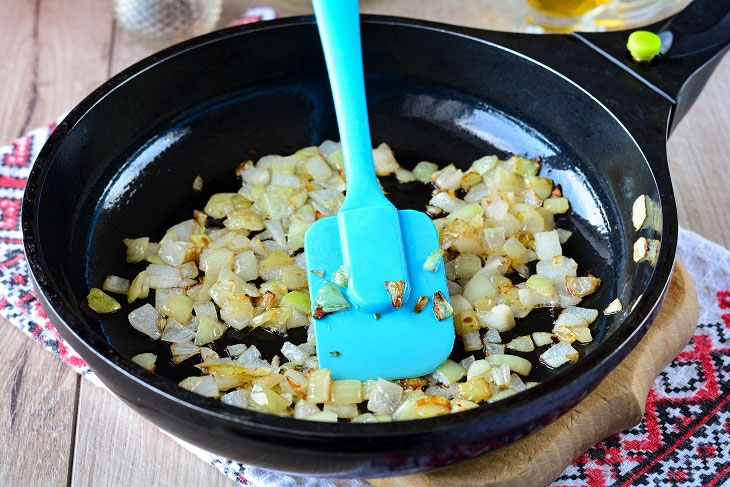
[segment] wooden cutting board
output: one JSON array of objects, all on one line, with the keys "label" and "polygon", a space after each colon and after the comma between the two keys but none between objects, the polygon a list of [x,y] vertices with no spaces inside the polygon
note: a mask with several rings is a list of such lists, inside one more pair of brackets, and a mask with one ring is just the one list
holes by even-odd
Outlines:
[{"label": "wooden cutting board", "polygon": [[562,417],[539,431],[515,443],[453,467],[432,472],[370,480],[376,487],[547,487],[585,450],[607,437],[636,425],[641,421],[648,392],[656,377],[677,355],[693,336],[699,313],[699,306],[694,284],[681,262],[677,261],[667,297],[655,321],[639,343],[620,365],[607,376],[591,394]]}]

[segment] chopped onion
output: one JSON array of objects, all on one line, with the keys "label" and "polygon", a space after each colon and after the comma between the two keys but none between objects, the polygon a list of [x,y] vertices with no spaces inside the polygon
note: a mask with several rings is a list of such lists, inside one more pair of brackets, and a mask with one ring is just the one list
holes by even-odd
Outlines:
[{"label": "chopped onion", "polygon": [[614,314],[619,312],[622,311],[623,307],[621,302],[619,298],[617,298],[611,302],[604,310],[603,313],[606,315]]},{"label": "chopped onion", "polygon": [[459,362],[459,364],[467,370],[469,369],[472,364],[476,361],[474,355],[470,355],[464,359]]},{"label": "chopped onion", "polygon": [[431,181],[431,177],[438,169],[438,165],[430,162],[424,161],[420,161],[414,168],[412,172],[416,178],[423,183],[427,183]]},{"label": "chopped onion", "polygon": [[390,147],[385,143],[381,143],[377,148],[373,149],[373,155],[375,168],[377,176],[387,176],[392,174],[400,167],[395,158]]},{"label": "chopped onion", "polygon": [[243,389],[237,389],[221,396],[221,401],[226,404],[240,408],[248,408],[250,403],[250,391]]},{"label": "chopped onion", "polygon": [[447,213],[451,213],[456,211],[465,206],[466,206],[466,203],[447,192],[439,192],[434,195],[429,202],[430,207],[431,206],[440,208]]},{"label": "chopped onion", "polygon": [[279,414],[284,413],[289,406],[289,404],[282,396],[270,389],[256,383],[251,390],[250,397],[250,407],[255,410],[272,414]]},{"label": "chopped onion", "polygon": [[291,291],[282,298],[281,305],[287,307],[291,308],[298,311],[302,313],[309,313],[311,309],[311,305],[310,301],[309,296],[301,292],[297,291]]},{"label": "chopped onion", "polygon": [[423,265],[423,269],[432,272],[436,272],[443,259],[442,259],[444,251],[440,249],[436,249],[430,253]]},{"label": "chopped onion", "polygon": [[589,323],[587,319],[577,314],[573,313],[569,313],[564,310],[558,317],[554,323],[555,327],[562,326],[570,327],[579,326],[587,326]]},{"label": "chopped onion", "polygon": [[407,183],[412,182],[416,180],[416,176],[412,172],[401,167],[399,167],[395,172],[396,179],[402,183]]},{"label": "chopped onion", "polygon": [[349,304],[338,287],[328,281],[324,281],[315,298],[315,304],[316,310],[320,310],[321,316],[317,317],[315,312],[314,318],[320,319],[325,314],[348,309],[350,308]]},{"label": "chopped onion", "polygon": [[452,316],[453,316],[453,310],[449,303],[440,291],[434,293],[433,300],[434,314],[436,318],[440,321]]},{"label": "chopped onion", "polygon": [[569,306],[564,309],[563,313],[572,314],[586,320],[588,324],[593,323],[598,316],[598,311],[594,309],[584,308],[579,307],[575,306]]},{"label": "chopped onion", "polygon": [[290,342],[286,341],[281,348],[281,353],[291,362],[302,365],[306,359],[309,355]]},{"label": "chopped onion", "polygon": [[513,389],[505,389],[493,395],[488,401],[490,404],[504,399],[513,395],[517,393],[517,391]]},{"label": "chopped onion", "polygon": [[171,346],[171,352],[172,358],[174,363],[178,364],[200,353],[200,347],[199,347],[191,342],[181,342],[179,343],[173,343]]},{"label": "chopped onion", "polygon": [[149,286],[146,271],[142,271],[135,277],[130,285],[127,295],[127,299],[128,303],[132,303],[139,298],[143,299],[148,297],[149,293]]},{"label": "chopped onion", "polygon": [[157,357],[154,353],[142,353],[137,355],[133,356],[131,360],[138,365],[152,372],[155,370],[155,364]]},{"label": "chopped onion", "polygon": [[467,380],[471,380],[478,377],[486,377],[491,375],[491,366],[487,360],[475,360],[468,369],[467,376]]},{"label": "chopped onion", "polygon": [[424,309],[427,304],[429,299],[428,296],[420,296],[414,308],[414,313],[419,313]]},{"label": "chopped onion", "polygon": [[[504,387],[509,383],[510,377],[510,367],[505,363],[495,363],[491,371],[491,379],[497,386]],[[495,354],[494,357],[501,357],[502,355]]]},{"label": "chopped onion", "polygon": [[141,237],[143,238],[131,239],[124,242],[127,244],[126,261],[128,263],[135,263],[144,260],[149,242],[149,238],[145,237]]},{"label": "chopped onion", "polygon": [[530,352],[534,351],[534,345],[532,340],[529,335],[525,335],[517,337],[512,340],[507,344],[507,348],[513,350],[521,352]]},{"label": "chopped onion", "polygon": [[240,276],[245,281],[252,281],[259,277],[259,263],[253,251],[246,251],[236,255],[234,259],[234,272]]},{"label": "chopped onion", "polygon": [[641,237],[637,239],[633,246],[633,258],[634,262],[638,263],[646,259],[649,247],[648,245],[648,241],[646,237]]},{"label": "chopped onion", "polygon": [[485,344],[488,343],[498,344],[502,342],[501,336],[497,330],[493,328],[487,328],[485,333],[484,340]]},{"label": "chopped onion", "polygon": [[562,254],[562,250],[557,231],[553,230],[548,232],[539,232],[534,234],[535,242],[535,251],[539,260],[544,260],[551,259]]},{"label": "chopped onion", "polygon": [[561,341],[569,343],[573,343],[577,338],[577,334],[572,331],[572,329],[564,326],[557,326],[554,330],[555,336]]},{"label": "chopped onion", "polygon": [[500,304],[493,307],[490,311],[477,313],[477,317],[486,327],[493,328],[499,332],[504,332],[512,329],[515,325],[514,317],[512,309],[508,306],[504,304]]},{"label": "chopped onion", "polygon": [[375,383],[372,390],[371,396],[367,404],[367,409],[372,412],[392,415],[395,411],[401,398],[403,391],[400,386],[392,382],[387,381],[383,379],[378,379]]},{"label": "chopped onion", "polygon": [[390,298],[393,308],[397,309],[401,307],[403,302],[403,298],[405,291],[406,285],[404,281],[385,281],[385,288]]},{"label": "chopped onion", "polygon": [[525,359],[514,355],[500,354],[493,355],[489,355],[486,360],[490,365],[495,366],[506,365],[512,371],[524,376],[528,376],[532,368],[531,363]]},{"label": "chopped onion", "polygon": [[583,297],[594,292],[600,284],[601,280],[592,276],[584,277],[578,277],[566,276],[565,283],[566,281],[566,286],[571,295],[582,298]]},{"label": "chopped onion", "polygon": [[471,310],[473,309],[470,303],[461,295],[454,295],[450,297],[450,302],[453,311],[455,315],[460,313],[466,310]]},{"label": "chopped onion", "polygon": [[477,377],[460,384],[459,382],[458,387],[459,395],[464,399],[474,402],[481,402],[487,400],[492,394],[489,382],[482,377]]},{"label": "chopped onion", "polygon": [[556,368],[570,361],[573,362],[577,362],[579,355],[577,351],[568,343],[563,341],[561,341],[552,346],[542,354],[540,356],[541,362],[552,368]]},{"label": "chopped onion", "polygon": [[474,203],[463,206],[446,217],[446,221],[450,222],[454,220],[459,219],[466,222],[471,222],[475,217],[479,217],[484,214],[484,210],[479,203]]},{"label": "chopped onion", "polygon": [[276,243],[282,248],[287,248],[287,242],[285,234],[282,226],[279,221],[271,220],[264,220],[264,225],[269,232]]},{"label": "chopped onion", "polygon": [[356,417],[360,414],[357,407],[355,404],[324,404],[324,412],[330,412],[335,414],[339,418],[344,418],[351,419]]},{"label": "chopped onion", "polygon": [[644,228],[644,224],[646,221],[648,213],[647,208],[647,202],[648,196],[641,194],[634,202],[632,208],[632,222],[636,232]]},{"label": "chopped onion", "polygon": [[481,258],[473,254],[460,254],[455,260],[457,278],[462,279],[469,279],[475,275],[482,267],[482,263]]},{"label": "chopped onion", "polygon": [[219,355],[215,351],[208,347],[201,347],[200,350],[201,358],[204,362],[209,360],[210,359],[218,359]]},{"label": "chopped onion", "polygon": [[245,350],[236,360],[239,363],[243,365],[247,365],[252,363],[257,360],[261,358],[261,353],[254,344]]},{"label": "chopped onion", "polygon": [[[195,338],[195,329],[189,326],[185,326],[171,317],[167,322],[163,332],[161,336],[161,340],[171,343],[178,343],[187,342]],[[192,324],[197,327],[197,322]]]},{"label": "chopped onion", "polygon": [[127,279],[112,275],[108,275],[103,283],[102,288],[105,291],[114,293],[119,294],[127,294],[130,286],[130,281]]},{"label": "chopped onion", "polygon": [[560,245],[565,244],[572,235],[574,233],[571,231],[566,230],[559,228],[556,229],[556,230],[558,234]]},{"label": "chopped onion", "polygon": [[310,416],[302,418],[310,421],[327,422],[337,422],[338,418],[336,414],[330,411],[323,411],[314,414]]},{"label": "chopped onion", "polygon": [[340,144],[326,139],[319,147],[319,152],[334,169],[344,169],[343,158]]},{"label": "chopped onion", "polygon": [[160,339],[161,333],[158,327],[158,320],[160,317],[156,310],[150,304],[146,304],[128,314],[128,319],[131,325],[137,330],[145,334],[154,340]]},{"label": "chopped onion", "polygon": [[495,298],[499,297],[499,293],[489,277],[480,272],[476,274],[468,281],[463,290],[463,297],[472,304],[476,302],[477,300],[486,297]]},{"label": "chopped onion", "polygon": [[[474,311],[470,308],[459,313],[454,316],[454,326],[457,334],[461,336],[463,341],[466,342],[466,334],[473,332],[478,332],[481,326]],[[477,349],[482,347],[479,346]]]},{"label": "chopped onion", "polygon": [[543,201],[543,207],[551,213],[556,214],[563,214],[567,212],[569,208],[569,203],[567,198],[564,197],[554,198],[548,198]]},{"label": "chopped onion", "polygon": [[550,278],[537,274],[533,274],[526,282],[527,287],[535,291],[539,294],[544,298],[550,300],[554,299],[555,295],[555,291],[552,280]]},{"label": "chopped onion", "polygon": [[[521,357],[504,354],[506,349],[528,354],[537,346],[553,345],[542,355],[548,365],[557,363],[555,348],[593,341],[589,324],[597,318],[597,310],[578,307],[582,297],[596,288],[601,281],[591,276],[577,277],[577,262],[562,255],[562,246],[572,233],[556,227],[554,215],[569,211],[569,202],[550,179],[537,176],[541,164],[515,155],[506,161],[487,155],[463,169],[421,162],[411,171],[401,168],[386,143],[372,150],[377,175],[394,175],[399,182],[434,182],[436,189],[427,208],[439,233],[440,247],[429,256],[423,268],[435,273],[443,260],[451,304],[440,292],[434,295],[434,315],[441,320],[453,315],[453,324],[465,350],[476,352],[458,363],[448,360],[426,378],[412,378],[399,381],[332,381],[328,370],[320,368],[316,354],[314,326],[308,326],[306,343],[287,342],[269,363],[255,346],[229,345],[226,358],[220,358],[213,347],[199,347],[220,338],[228,327],[243,330],[261,326],[282,334],[293,328],[318,324],[309,317],[321,318],[327,313],[350,307],[343,293],[349,277],[345,268],[335,270],[310,303],[303,239],[310,225],[320,218],[336,214],[344,199],[343,155],[340,144],[327,140],[318,147],[307,147],[289,156],[270,155],[242,163],[236,171],[244,183],[238,193],[218,193],[210,197],[204,212],[195,211],[192,218],[169,228],[158,244],[146,238],[124,240],[130,261],[151,264],[131,282],[109,275],[103,290],[125,294],[129,302],[148,297],[150,287],[155,290],[155,309],[148,304],[129,314],[133,327],[171,344],[172,360],[177,363],[199,354],[204,362],[196,366],[207,375],[185,379],[180,385],[231,405],[275,414],[324,421],[378,422],[424,418],[463,411],[519,393],[536,383],[524,383],[516,373],[529,373],[531,364]],[[499,333],[515,327],[515,318],[524,318],[535,307],[565,307],[554,323],[554,333],[541,332],[514,337],[505,346]],[[392,282],[385,286],[395,306],[401,305],[406,293],[405,283]],[[642,228],[656,227],[651,211],[659,208],[644,197]],[[652,263],[658,255],[659,241],[646,240],[641,258]],[[428,296],[415,297],[414,312],[418,313],[428,305]],[[568,347],[560,360],[578,360],[577,352]],[[506,275],[516,272],[527,281],[516,284]],[[363,400],[371,412],[358,414]],[[339,355],[336,350],[321,350],[324,354]],[[311,271],[323,279],[325,271]]]},{"label": "chopped onion", "polygon": [[577,341],[581,343],[589,343],[593,340],[591,331],[589,327],[585,326],[578,327],[574,327],[570,329],[576,336]]},{"label": "chopped onion", "polygon": [[172,318],[183,324],[187,323],[191,320],[194,303],[189,297],[180,294],[176,294],[167,299],[162,308],[162,314]]},{"label": "chopped onion", "polygon": [[347,284],[349,277],[349,268],[343,265],[333,273],[332,282],[340,287],[345,288]]},{"label": "chopped onion", "polygon": [[441,190],[454,190],[460,187],[463,174],[461,170],[457,169],[453,164],[449,164],[449,165],[431,174],[431,181]]},{"label": "chopped onion", "polygon": [[481,241],[489,250],[494,251],[502,248],[506,241],[505,236],[505,231],[504,227],[498,227],[494,228],[488,228],[483,230],[481,236]]},{"label": "chopped onion", "polygon": [[448,387],[457,382],[466,375],[467,371],[466,369],[457,363],[449,359],[448,359],[431,374],[435,382],[442,384]]},{"label": "chopped onion", "polygon": [[554,344],[553,338],[553,334],[546,332],[533,332],[532,337],[534,344],[538,347]]},{"label": "chopped onion", "polygon": [[195,340],[195,345],[203,345],[212,342],[221,337],[227,328],[224,324],[219,322],[219,321],[208,316],[199,317],[198,326],[196,333]]},{"label": "chopped onion", "polygon": [[193,190],[197,192],[201,191],[203,187],[203,178],[199,175],[197,175],[194,179],[192,186]]},{"label": "chopped onion", "polygon": [[330,402],[334,404],[358,404],[363,400],[362,383],[357,380],[336,380],[331,383]]},{"label": "chopped onion", "polygon": [[150,264],[146,270],[146,274],[149,287],[153,289],[178,287],[181,283],[182,279],[180,276],[179,270],[175,267],[166,265]]},{"label": "chopped onion", "polygon": [[306,397],[309,402],[318,403],[322,403],[327,402],[330,398],[331,381],[329,369],[317,369],[311,371],[309,375],[309,380]]},{"label": "chopped onion", "polygon": [[650,265],[655,266],[658,259],[660,241],[655,239],[647,239],[644,237],[640,237],[635,243],[633,249],[633,259],[635,263],[646,262],[650,263]]},{"label": "chopped onion", "polygon": [[464,333],[462,338],[465,351],[472,351],[481,350],[482,344],[480,335],[478,331],[469,331],[471,332]]},{"label": "chopped onion", "polygon": [[427,418],[451,413],[451,404],[448,399],[440,396],[426,396],[416,399],[416,411],[419,418]]},{"label": "chopped onion", "polygon": [[185,389],[203,396],[206,397],[218,397],[220,393],[215,382],[211,376],[205,375],[207,376],[195,377],[189,377],[180,382],[179,385]]}]

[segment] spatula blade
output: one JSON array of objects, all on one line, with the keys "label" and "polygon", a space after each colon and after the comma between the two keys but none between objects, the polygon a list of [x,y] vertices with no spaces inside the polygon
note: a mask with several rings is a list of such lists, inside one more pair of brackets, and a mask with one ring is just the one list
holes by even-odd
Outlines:
[{"label": "spatula blade", "polygon": [[[433,296],[438,290],[448,299],[445,272],[442,264],[435,273],[424,270],[423,265],[430,253],[439,248],[438,234],[432,220],[423,213],[411,210],[400,210],[399,217],[411,289],[407,300],[399,309],[383,314],[378,318],[351,305],[349,310],[336,312],[314,321],[319,367],[331,369],[332,379],[395,379],[421,376],[430,373],[448,358],[454,344],[454,328],[452,317],[439,321],[433,313]],[[342,264],[343,260],[336,217],[328,217],[315,222],[307,232],[305,243],[309,286],[314,308],[314,299],[324,280],[331,281],[332,275]],[[414,313],[414,308],[420,296],[428,296],[428,304],[419,314]],[[324,271],[324,278],[318,276],[311,271]],[[347,291],[343,289],[343,293],[347,299]]]}]

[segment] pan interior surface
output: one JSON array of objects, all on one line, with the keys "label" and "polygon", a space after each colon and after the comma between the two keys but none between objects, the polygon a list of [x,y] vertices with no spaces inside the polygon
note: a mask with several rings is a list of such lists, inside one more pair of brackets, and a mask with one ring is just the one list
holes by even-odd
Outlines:
[{"label": "pan interior surface", "polygon": [[[99,287],[108,273],[131,278],[144,267],[125,264],[123,238],[146,236],[157,242],[168,227],[191,216],[193,209],[202,209],[211,193],[236,190],[241,186],[233,171],[239,163],[269,154],[288,154],[302,147],[339,139],[324,63],[313,25],[290,26],[284,43],[275,29],[225,36],[174,54],[114,85],[73,126],[50,156],[38,202],[38,242],[54,285],[61,290],[65,304],[59,313],[82,337],[92,335],[126,358],[144,352],[158,353],[157,376],[176,382],[199,371],[191,363],[173,367],[168,344],[151,341],[131,328],[126,317],[139,303],[124,305],[122,311],[102,320],[84,304],[89,287]],[[543,167],[541,174],[556,180],[571,203],[571,213],[557,220],[559,226],[574,232],[563,251],[578,262],[580,274],[590,271],[603,281],[599,290],[581,305],[601,310],[617,296],[626,307],[646,291],[654,269],[633,264],[631,250],[635,236],[631,223],[631,204],[642,193],[658,202],[660,196],[650,166],[625,128],[593,98],[554,72],[499,47],[446,33],[375,24],[364,27],[365,71],[373,142],[388,142],[402,166],[409,168],[423,160],[465,168],[482,155],[540,157]],[[284,340],[304,341],[304,330],[295,330],[286,338],[259,330],[253,332],[229,330],[217,346],[219,352],[229,343],[255,344],[267,360],[277,353]],[[413,183],[391,192],[397,207],[422,210],[431,195],[428,187]],[[600,316],[592,327],[595,341],[578,349],[587,356],[620,326],[626,315]],[[546,310],[536,310],[503,338],[552,329],[553,316]],[[536,366],[533,378],[541,382],[565,371]],[[201,193],[191,189],[197,175],[205,180]],[[537,353],[520,354],[537,364]],[[466,355],[456,347],[457,359]]]}]

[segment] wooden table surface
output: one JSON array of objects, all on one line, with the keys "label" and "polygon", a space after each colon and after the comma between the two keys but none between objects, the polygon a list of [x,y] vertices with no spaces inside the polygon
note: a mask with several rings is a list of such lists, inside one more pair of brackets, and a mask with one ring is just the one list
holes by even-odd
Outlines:
[{"label": "wooden table surface", "polygon": [[[212,467],[194,457],[107,392],[88,383],[8,323],[0,320],[0,332],[4,338],[0,355],[0,421],[1,434],[0,477],[3,485],[146,486],[205,485],[209,487],[235,485]],[[134,41],[114,22],[110,0],[0,0],[0,143],[9,141],[34,127],[45,124],[72,107],[111,75],[152,52],[152,48]],[[730,55],[721,64],[690,113],[675,132],[669,145],[669,158],[678,203],[680,224],[730,248],[730,181],[728,159],[730,143]],[[487,28],[509,28],[515,16],[513,0],[460,0],[458,12],[450,0],[368,0],[363,7],[369,12],[405,15]],[[248,6],[267,2],[259,0],[226,0],[222,24],[242,14]],[[284,13],[300,13],[303,7],[282,1],[268,4],[283,6]],[[499,2],[499,19],[488,16]]]}]

